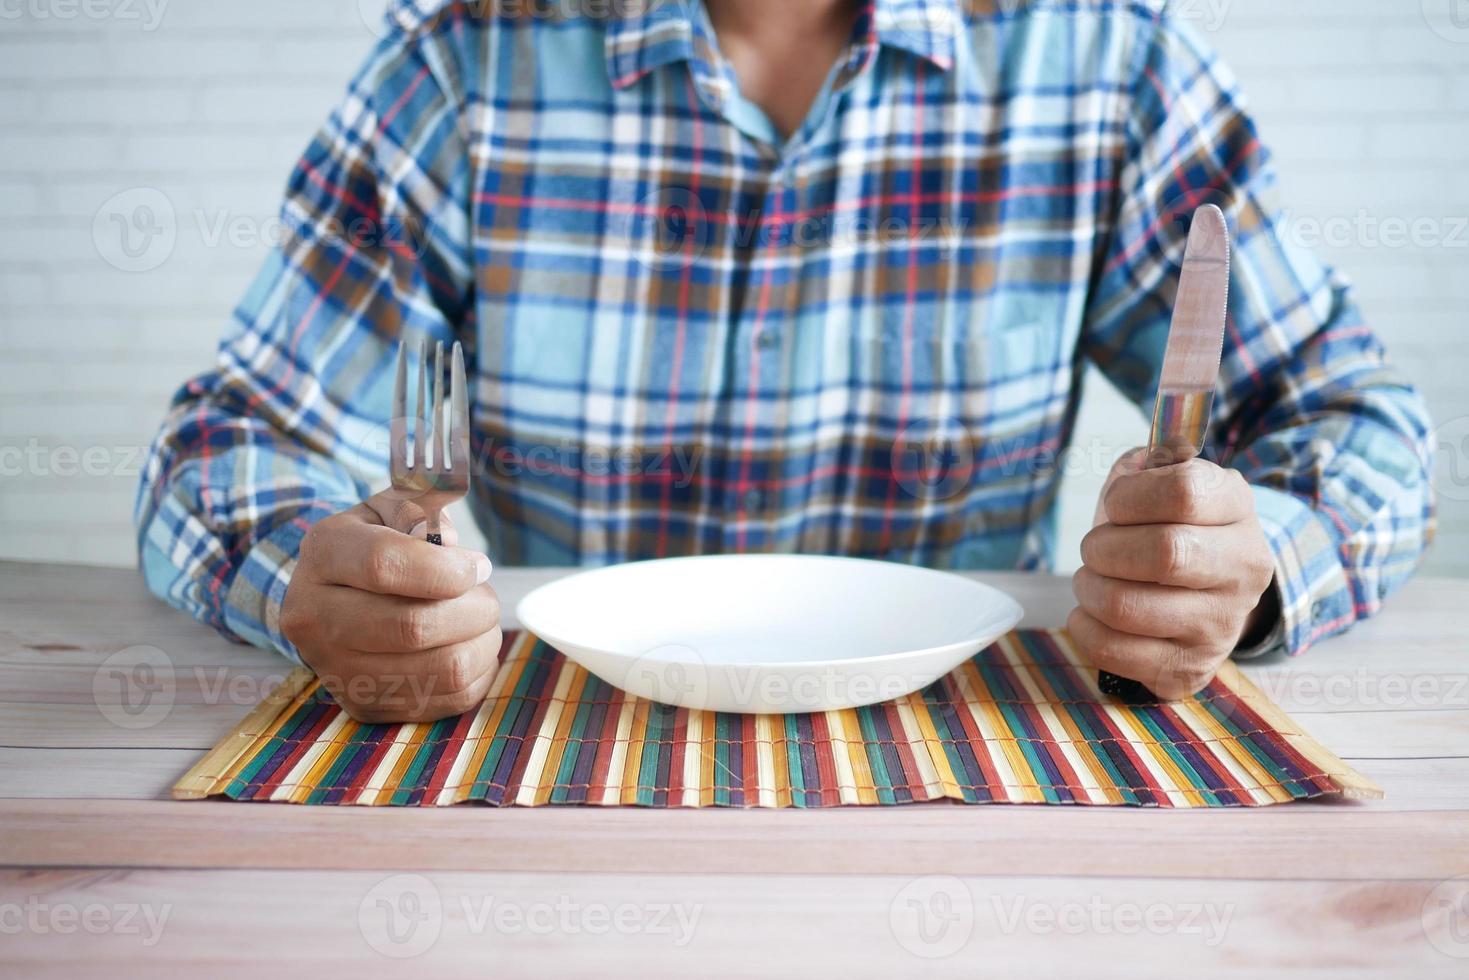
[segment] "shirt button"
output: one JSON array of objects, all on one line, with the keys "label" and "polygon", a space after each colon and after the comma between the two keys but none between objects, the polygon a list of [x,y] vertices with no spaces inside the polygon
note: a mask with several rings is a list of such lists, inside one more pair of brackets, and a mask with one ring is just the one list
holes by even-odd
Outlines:
[{"label": "shirt button", "polygon": [[1318,601],[1312,605],[1312,616],[1313,620],[1319,622],[1326,618],[1326,608],[1323,602]]},{"label": "shirt button", "polygon": [[772,330],[763,330],[757,336],[756,343],[758,348],[764,350],[770,350],[778,347],[780,343],[780,339],[778,331]]},{"label": "shirt button", "polygon": [[764,505],[764,496],[763,492],[757,489],[750,489],[745,492],[742,498],[742,506],[745,511],[749,512],[758,511],[762,509]]}]

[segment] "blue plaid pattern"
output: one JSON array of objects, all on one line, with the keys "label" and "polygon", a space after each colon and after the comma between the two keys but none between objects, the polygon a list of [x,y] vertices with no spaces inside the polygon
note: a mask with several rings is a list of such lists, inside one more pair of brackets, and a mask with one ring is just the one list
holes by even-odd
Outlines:
[{"label": "blue plaid pattern", "polygon": [[1249,477],[1278,560],[1286,643],[1295,652],[1367,615],[1410,574],[1432,530],[1426,411],[1359,317],[1346,284],[1283,236],[1273,173],[1232,78],[1205,44],[1157,2],[871,1],[804,125],[785,139],[741,92],[697,0],[663,0],[597,17],[539,4],[399,0],[380,43],[292,175],[282,213],[291,231],[238,309],[213,369],[182,388],[153,448],[137,504],[142,569],[156,593],[230,635],[294,654],[277,621],[301,537],[313,521],[355,503],[384,483],[392,353],[403,336],[464,340],[472,365],[476,516],[501,564],[590,564],[720,551],[827,552],[953,568],[1047,568],[1054,544],[1055,501],[1088,360],[1141,407],[1152,401],[1190,212],[1205,201],[1221,205],[1235,233],[1234,283],[1215,424],[1215,457]]}]

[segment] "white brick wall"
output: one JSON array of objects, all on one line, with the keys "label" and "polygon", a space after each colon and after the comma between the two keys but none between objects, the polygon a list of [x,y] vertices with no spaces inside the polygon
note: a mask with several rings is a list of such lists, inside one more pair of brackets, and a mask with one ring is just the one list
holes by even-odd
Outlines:
[{"label": "white brick wall", "polygon": [[[0,557],[132,563],[130,513],[140,456],[176,383],[206,364],[220,328],[257,267],[264,247],[250,242],[210,244],[219,221],[256,229],[273,214],[288,170],[374,38],[363,13],[381,10],[385,0],[86,0],[0,0]],[[1469,575],[1469,233],[1469,215],[1469,0],[1175,0],[1221,50],[1249,91],[1267,142],[1276,150],[1289,201],[1302,225],[1313,218],[1337,233],[1321,251],[1358,281],[1364,306],[1398,361],[1417,378],[1458,451],[1441,465],[1442,534],[1428,564],[1439,573]],[[120,271],[104,261],[93,238],[93,221],[102,205],[119,192],[150,187],[164,191],[177,214],[178,240],[165,265],[147,274]],[[1143,438],[1144,422],[1104,382],[1092,378],[1078,443],[1120,449]],[[1063,565],[1071,567],[1101,475],[1075,474],[1065,489]],[[1419,228],[1410,244],[1382,240],[1394,221]],[[1448,479],[1455,460],[1465,480]]]}]

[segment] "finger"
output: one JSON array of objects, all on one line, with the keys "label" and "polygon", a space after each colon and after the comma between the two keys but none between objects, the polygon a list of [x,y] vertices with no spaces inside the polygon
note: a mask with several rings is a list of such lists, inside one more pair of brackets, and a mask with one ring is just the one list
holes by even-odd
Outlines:
[{"label": "finger", "polygon": [[[371,497],[363,503],[383,525],[420,539],[426,539],[427,526],[426,515],[412,492],[389,489]],[[450,546],[458,544],[457,530],[447,511],[442,511],[439,518],[442,543]]]},{"label": "finger", "polygon": [[369,652],[399,654],[425,651],[469,641],[488,633],[499,626],[500,604],[497,594],[487,585],[481,585],[458,597],[444,600],[425,600],[378,594],[344,587],[330,588],[323,604],[330,608],[323,613],[321,627],[327,645]]},{"label": "finger", "polygon": [[1108,491],[1119,477],[1131,473],[1140,471],[1145,463],[1147,450],[1143,448],[1133,448],[1122,454],[1112,466],[1100,491],[1094,513],[1093,526],[1108,522],[1105,504]]},{"label": "finger", "polygon": [[1196,656],[1195,652],[1166,640],[1132,635],[1113,629],[1078,607],[1068,617],[1067,630],[1081,654],[1092,666],[1142,683],[1157,696],[1168,700],[1187,697],[1204,688],[1213,677],[1214,665],[1205,657]]},{"label": "finger", "polygon": [[1083,565],[1104,577],[1194,589],[1209,589],[1231,583],[1238,573],[1225,556],[1231,553],[1233,542],[1244,539],[1234,525],[1223,528],[1203,527],[1181,524],[1155,524],[1128,526],[1102,524],[1085,535],[1080,545]]},{"label": "finger", "polygon": [[422,722],[436,721],[445,718],[463,714],[477,708],[485,699],[492,688],[499,669],[499,662],[492,662],[485,673],[468,688],[450,695],[433,695],[428,698],[412,720]]},{"label": "finger", "polygon": [[311,566],[321,581],[380,594],[425,599],[447,599],[459,596],[488,580],[491,570],[489,558],[481,553],[456,547],[439,547],[378,524],[344,521],[337,525],[321,528],[311,538]]},{"label": "finger", "polygon": [[1084,566],[1073,575],[1073,592],[1082,609],[1103,623],[1122,632],[1139,636],[1205,642],[1228,631],[1220,598],[1210,592],[1108,578]]},{"label": "finger", "polygon": [[1066,624],[1067,631],[1088,663],[1097,668],[1147,684],[1156,679],[1160,666],[1173,656],[1177,645],[1167,640],[1133,635],[1112,628],[1079,607],[1072,610]]},{"label": "finger", "polygon": [[1221,468],[1200,458],[1184,463],[1119,475],[1105,493],[1104,508],[1111,524],[1124,525],[1172,523],[1205,526],[1227,525],[1247,519],[1254,511],[1253,497],[1243,476],[1236,470]]},{"label": "finger", "polygon": [[351,651],[338,658],[343,668],[340,674],[318,674],[335,696],[363,705],[372,704],[396,710],[400,716],[406,716],[410,709],[420,708],[431,698],[457,695],[472,689],[486,674],[495,670],[502,641],[501,631],[497,628],[464,642],[415,653],[388,653],[368,651]]}]

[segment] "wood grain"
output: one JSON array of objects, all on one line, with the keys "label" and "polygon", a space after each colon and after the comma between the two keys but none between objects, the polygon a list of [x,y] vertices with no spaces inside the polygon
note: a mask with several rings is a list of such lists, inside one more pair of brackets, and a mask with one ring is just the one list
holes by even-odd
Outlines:
[{"label": "wood grain", "polygon": [[[670,951],[665,936],[474,933],[462,911],[446,912],[439,941],[414,965],[444,975],[649,975],[651,964],[709,975],[808,971],[859,976],[947,975],[1137,976],[1138,965],[1271,978],[1292,971],[1339,975],[1348,967],[1379,973],[1462,977],[1465,962],[1427,941],[1442,880],[1469,873],[1469,645],[1460,626],[1463,583],[1419,579],[1393,599],[1384,614],[1302,657],[1245,663],[1243,672],[1326,746],[1388,790],[1383,802],[1325,801],[1252,810],[1178,812],[1083,808],[948,805],[809,811],[708,811],[310,808],[162,800],[172,782],[248,712],[289,666],[270,653],[229,643],[147,596],[136,574],[117,570],[0,562],[0,867],[0,909],[36,903],[170,905],[173,918],[157,945],[140,951],[136,935],[27,929],[6,936],[0,967],[25,975],[114,976],[121,960],[164,976],[271,969],[358,976],[394,964],[366,942],[359,907],[386,875],[426,873],[447,904],[488,896],[525,908],[564,899],[580,905],[686,903],[706,910],[693,940]],[[1107,908],[1213,903],[1234,908],[1227,939],[1209,946],[1196,934],[1124,934],[1089,923],[1076,933],[1002,927],[1012,905],[1072,912],[1094,899]],[[953,956],[929,960],[897,940],[890,920],[925,876],[959,876],[972,902],[972,936]],[[130,647],[150,647],[166,658],[167,710],[140,728],[124,715],[107,659]],[[1067,581],[1053,576],[976,575],[1012,593],[1026,606],[1025,626],[1059,625],[1072,605]],[[562,570],[499,570],[494,577],[512,625],[517,598]]]},{"label": "wood grain", "polygon": [[877,874],[919,873],[1115,875],[1268,879],[1294,877],[1358,879],[1422,878],[1469,870],[1469,823],[1457,812],[1375,813],[1344,803],[1303,804],[1254,810],[1168,812],[1115,808],[931,805],[897,808],[845,808],[806,811],[664,810],[573,808],[495,809],[471,806],[439,809],[313,807],[204,801],[184,805],[162,801],[115,801],[101,808],[84,801],[0,800],[0,865],[380,869],[422,868],[532,871]]},{"label": "wood grain", "polygon": [[[1111,977],[1130,980],[1172,963],[1191,976],[1269,979],[1297,971],[1323,976],[1463,977],[1463,961],[1442,952],[1460,950],[1432,898],[1439,879],[1389,882],[1148,880],[1130,877],[1079,880],[1035,877],[783,876],[777,881],[754,875],[609,875],[243,871],[185,870],[171,872],[100,870],[0,874],[0,903],[41,902],[44,909],[101,907],[99,923],[118,922],[132,909],[135,931],[107,930],[95,935],[33,931],[7,938],[6,961],[23,976],[115,977],[120,964],[145,965],[150,976],[291,975],[373,977],[396,967],[433,977],[685,976],[1000,977]],[[418,950],[416,958],[397,960],[385,954]]]}]

